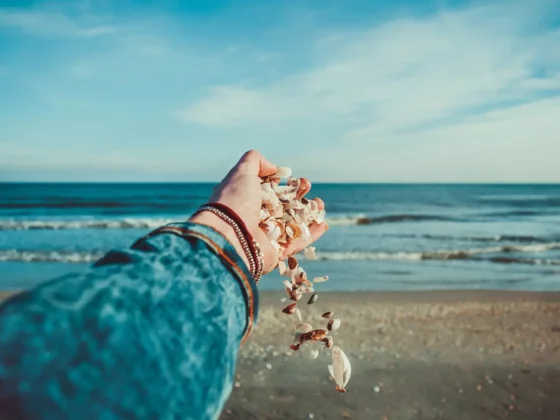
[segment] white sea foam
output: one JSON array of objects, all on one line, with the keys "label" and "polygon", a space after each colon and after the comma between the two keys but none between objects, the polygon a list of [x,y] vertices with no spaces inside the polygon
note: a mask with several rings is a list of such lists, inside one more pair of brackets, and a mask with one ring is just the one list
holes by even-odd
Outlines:
[{"label": "white sea foam", "polygon": [[[514,263],[537,264],[560,265],[560,260],[534,259],[521,258],[512,254],[519,253],[538,253],[560,248],[560,242],[551,242],[553,243],[515,246],[501,246],[480,248],[415,252],[367,252],[363,251],[349,252],[317,252],[318,260],[331,260],[335,261],[354,260],[384,260],[407,261],[438,260],[487,260],[499,263]],[[27,250],[16,250],[0,250],[0,261],[41,262],[86,263],[96,261],[104,254],[100,251],[90,252]]]}]

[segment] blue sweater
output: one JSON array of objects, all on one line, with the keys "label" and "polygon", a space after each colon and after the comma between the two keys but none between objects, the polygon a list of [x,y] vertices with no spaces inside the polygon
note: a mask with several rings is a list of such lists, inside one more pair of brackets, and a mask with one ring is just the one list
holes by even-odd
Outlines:
[{"label": "blue sweater", "polygon": [[246,266],[231,244],[219,233],[206,226],[189,223],[178,223],[163,227],[136,242],[131,248],[111,251],[85,272],[48,281],[33,289],[15,295],[0,306],[0,419],[96,419],[216,419],[231,391],[239,345],[249,334],[257,318],[258,298],[256,286]]}]

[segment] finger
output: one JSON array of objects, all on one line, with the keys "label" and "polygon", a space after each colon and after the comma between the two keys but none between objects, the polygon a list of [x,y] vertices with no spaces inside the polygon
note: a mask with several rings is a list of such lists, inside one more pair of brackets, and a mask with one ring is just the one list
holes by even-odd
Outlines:
[{"label": "finger", "polygon": [[247,174],[255,175],[261,177],[272,175],[277,172],[277,165],[275,165],[262,156],[257,150],[251,150],[246,152],[235,167],[234,170],[241,171]]},{"label": "finger", "polygon": [[318,207],[319,210],[323,210],[325,209],[325,205],[322,199],[318,198],[314,198],[313,200],[317,203]]},{"label": "finger", "polygon": [[322,224],[313,223],[309,228],[311,234],[311,238],[305,239],[299,238],[291,242],[288,247],[284,250],[283,259],[287,258],[290,255],[296,254],[316,241],[328,230],[328,223],[320,223]]},{"label": "finger", "polygon": [[300,184],[299,189],[298,189],[296,198],[299,199],[303,198],[311,189],[311,182],[306,178],[300,178]]}]

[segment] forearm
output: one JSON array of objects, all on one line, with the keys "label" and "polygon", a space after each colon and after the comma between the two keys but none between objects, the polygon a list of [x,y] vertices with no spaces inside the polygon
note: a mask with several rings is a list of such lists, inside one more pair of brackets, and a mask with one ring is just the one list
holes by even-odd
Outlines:
[{"label": "forearm", "polygon": [[12,299],[0,308],[0,413],[19,409],[24,418],[161,418],[174,417],[204,419],[217,416],[231,389],[236,357],[240,342],[256,318],[257,302],[256,290],[247,270],[236,251],[222,236],[207,228],[183,223],[171,233],[164,233],[137,242],[132,249],[110,252],[86,273],[54,280]]}]

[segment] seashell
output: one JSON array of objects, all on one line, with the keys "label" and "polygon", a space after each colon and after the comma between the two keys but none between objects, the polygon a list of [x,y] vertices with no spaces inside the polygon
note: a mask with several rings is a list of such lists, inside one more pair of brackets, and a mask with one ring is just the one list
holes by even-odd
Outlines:
[{"label": "seashell", "polygon": [[269,182],[263,182],[265,183],[261,183],[261,190],[263,194],[275,193],[274,192],[274,190]]},{"label": "seashell", "polygon": [[300,346],[300,344],[291,344],[289,347],[294,351],[295,351],[299,350]]},{"label": "seashell", "polygon": [[311,246],[308,247],[303,250],[303,251],[305,258],[309,260],[317,260],[317,257],[315,251],[315,247]]},{"label": "seashell", "polygon": [[303,284],[303,279],[307,278],[306,277],[306,274],[302,267],[298,266],[292,273],[292,281],[293,283],[298,285],[298,286]]},{"label": "seashell", "polygon": [[299,189],[299,188],[301,184],[301,179],[299,178],[293,178],[289,177],[286,184],[297,189]]},{"label": "seashell", "polygon": [[321,315],[323,319],[324,318],[328,318],[327,319],[332,317],[333,313],[333,311],[328,311],[330,312],[326,312]]},{"label": "seashell", "polygon": [[270,216],[269,212],[265,209],[261,208],[259,218],[259,220],[263,221],[269,219],[270,217]]},{"label": "seashell", "polygon": [[309,229],[307,225],[302,225],[302,233],[301,238],[305,240],[309,240],[311,238],[311,234]]},{"label": "seashell", "polygon": [[332,319],[328,322],[327,329],[330,331],[335,331],[339,328],[341,323],[340,319]]},{"label": "seashell", "polygon": [[328,332],[324,329],[317,329],[308,333],[311,341],[320,341],[326,337]]},{"label": "seashell", "polygon": [[288,268],[291,270],[295,270],[298,266],[298,262],[296,258],[292,256],[289,256],[288,259]]},{"label": "seashell", "polygon": [[286,203],[283,203],[284,209],[302,210],[306,208],[306,206],[300,202],[295,200],[291,200]]},{"label": "seashell", "polygon": [[321,342],[323,342],[326,349],[330,349],[333,345],[333,341],[332,337],[328,336],[321,340]]},{"label": "seashell", "polygon": [[313,294],[310,298],[307,303],[310,304],[312,304],[316,302],[318,298],[318,295],[317,294]]},{"label": "seashell", "polygon": [[292,174],[292,172],[291,168],[287,167],[277,167],[277,169],[275,175],[276,177],[281,178],[290,178]]},{"label": "seashell", "polygon": [[311,325],[307,323],[300,323],[294,328],[300,333],[307,333],[311,331],[313,329]]},{"label": "seashell", "polygon": [[[300,218],[294,209],[287,209],[286,212],[291,218],[293,221],[299,224],[303,223],[302,222]],[[288,221],[290,221],[289,219]]]},{"label": "seashell", "polygon": [[302,286],[302,293],[310,294],[314,294],[315,292],[314,288],[309,286]]},{"label": "seashell", "polygon": [[287,236],[291,239],[296,239],[302,236],[303,232],[302,228],[297,224],[292,222],[288,222],[286,226],[286,230]]},{"label": "seashell", "polygon": [[260,224],[259,227],[266,233],[269,240],[272,241],[277,241],[283,231],[281,229],[275,221],[271,220],[265,222]]},{"label": "seashell", "polygon": [[322,211],[319,211],[317,216],[315,220],[317,222],[315,223],[321,224],[325,222],[325,219],[326,215],[325,210],[320,210]]},{"label": "seashell", "polygon": [[300,180],[300,184],[299,188],[297,192],[296,198],[299,200],[311,189],[311,185],[309,181],[305,179],[301,178]]},{"label": "seashell", "polygon": [[[301,312],[300,310],[296,308],[294,312],[299,321],[302,322],[302,317]],[[295,306],[295,303],[294,304]]]},{"label": "seashell", "polygon": [[319,210],[318,204],[316,200],[310,200],[309,203],[309,207],[312,212],[320,211]]},{"label": "seashell", "polygon": [[278,204],[274,206],[274,207],[272,210],[271,215],[276,218],[280,218],[282,217],[284,213],[284,209],[282,204],[278,201]]},{"label": "seashell", "polygon": [[285,307],[282,311],[283,313],[291,315],[295,313],[297,309],[296,307],[297,303],[295,302],[294,302]]},{"label": "seashell", "polygon": [[316,277],[313,279],[313,283],[320,283],[325,282],[329,280],[329,277],[327,276],[323,276],[321,277]]},{"label": "seashell", "polygon": [[293,202],[296,207],[294,208],[300,208],[301,203],[293,199],[298,189],[288,186],[277,186],[274,190],[277,198],[283,205],[284,209],[289,208],[293,208],[289,205]]},{"label": "seashell", "polygon": [[300,300],[303,294],[303,293],[301,290],[297,289],[295,290],[293,290],[290,295],[290,299],[297,302],[298,301]]},{"label": "seashell", "polygon": [[278,270],[280,275],[283,276],[287,269],[287,266],[285,262],[284,261],[280,261],[278,264]]},{"label": "seashell", "polygon": [[302,351],[305,357],[312,360],[318,357],[319,352],[316,348],[309,344],[307,344],[303,347]]},{"label": "seashell", "polygon": [[293,288],[293,284],[287,280],[283,280],[283,284],[285,285],[286,289],[290,291],[291,292]]},{"label": "seashell", "polygon": [[340,392],[347,392],[345,388],[350,378],[351,374],[351,366],[349,360],[340,347],[334,346],[332,350],[332,365],[329,365],[328,368],[329,372],[334,379],[336,384],[336,390]]}]

